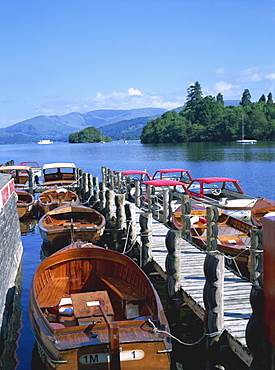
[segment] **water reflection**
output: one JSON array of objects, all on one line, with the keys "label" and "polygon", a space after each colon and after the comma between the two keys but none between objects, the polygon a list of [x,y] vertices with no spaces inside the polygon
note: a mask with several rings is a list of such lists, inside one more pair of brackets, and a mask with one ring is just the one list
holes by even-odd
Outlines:
[{"label": "water reflection", "polygon": [[20,220],[20,227],[21,235],[27,235],[29,233],[33,233],[35,231],[35,227],[36,227],[38,221],[36,219],[30,218],[26,220],[23,220],[25,221]]}]

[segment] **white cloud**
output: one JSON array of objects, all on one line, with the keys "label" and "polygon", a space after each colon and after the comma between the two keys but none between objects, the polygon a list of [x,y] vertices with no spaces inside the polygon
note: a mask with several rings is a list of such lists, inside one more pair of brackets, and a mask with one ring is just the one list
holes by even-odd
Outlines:
[{"label": "white cloud", "polygon": [[225,73],[225,69],[222,67],[220,67],[215,70],[215,71],[217,74],[221,74]]},{"label": "white cloud", "polygon": [[255,67],[253,68],[248,68],[242,71],[238,77],[237,76],[237,81],[240,82],[258,82],[263,80],[263,76],[261,72],[259,72],[259,68]]},{"label": "white cloud", "polygon": [[142,96],[142,94],[140,90],[132,88],[129,88],[128,91],[128,95],[131,95],[129,96],[133,95],[137,95]]},{"label": "white cloud", "polygon": [[221,93],[225,98],[233,97],[239,94],[240,85],[234,85],[225,81],[219,81],[217,82],[216,82],[213,88],[213,91],[208,93],[208,94],[212,95],[216,95],[219,93]]},{"label": "white cloud", "polygon": [[265,78],[269,80],[275,80],[275,73],[273,73],[265,75]]}]

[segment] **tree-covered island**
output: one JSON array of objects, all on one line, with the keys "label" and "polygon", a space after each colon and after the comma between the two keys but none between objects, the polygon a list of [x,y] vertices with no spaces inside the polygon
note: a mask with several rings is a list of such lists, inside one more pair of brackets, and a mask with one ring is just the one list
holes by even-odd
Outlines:
[{"label": "tree-covered island", "polygon": [[263,94],[257,103],[252,103],[250,93],[248,89],[244,90],[239,106],[224,106],[223,96],[219,93],[216,97],[210,96],[203,97],[201,86],[198,81],[187,89],[187,101],[182,110],[178,113],[175,111],[167,111],[160,117],[149,121],[143,129],[140,137],[141,143],[177,143],[181,142],[222,141],[234,141],[242,138],[242,118],[244,121],[244,139],[271,140],[275,140],[275,103],[273,102],[272,93],[269,93],[267,97]]},{"label": "tree-covered island", "polygon": [[97,129],[96,128],[91,126],[70,135],[69,138],[69,142],[72,143],[91,143],[108,142],[112,141],[110,137],[106,136],[105,136]]}]

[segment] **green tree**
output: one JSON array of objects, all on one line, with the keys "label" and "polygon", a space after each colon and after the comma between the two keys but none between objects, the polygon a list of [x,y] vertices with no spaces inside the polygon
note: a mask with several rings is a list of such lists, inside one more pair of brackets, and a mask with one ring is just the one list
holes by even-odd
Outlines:
[{"label": "green tree", "polygon": [[195,82],[195,84],[191,85],[190,86],[187,90],[187,98],[186,107],[189,108],[193,108],[202,98],[202,93],[201,84],[200,86],[199,82]]},{"label": "green tree", "polygon": [[266,99],[264,94],[262,94],[259,100],[259,102],[266,102]]},{"label": "green tree", "polygon": [[272,93],[270,92],[267,97],[267,105],[273,105],[274,104],[273,101]]},{"label": "green tree", "polygon": [[242,98],[240,103],[243,107],[246,106],[250,106],[252,104],[251,99],[251,95],[248,89],[245,89],[243,93]]},{"label": "green tree", "polygon": [[216,101],[222,104],[223,107],[224,105],[223,95],[220,93],[218,93],[216,99]]}]

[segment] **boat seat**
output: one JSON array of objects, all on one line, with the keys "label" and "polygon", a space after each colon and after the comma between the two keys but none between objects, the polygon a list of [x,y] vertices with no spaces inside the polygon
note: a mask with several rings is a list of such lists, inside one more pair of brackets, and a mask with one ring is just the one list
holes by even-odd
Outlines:
[{"label": "boat seat", "polygon": [[218,240],[224,245],[229,246],[234,246],[246,247],[246,244],[241,240],[239,236],[235,235],[228,235],[226,236],[218,236]]},{"label": "boat seat", "polygon": [[55,322],[51,322],[50,324],[54,330],[59,329],[65,328],[66,327],[62,324]]},{"label": "boat seat", "polygon": [[145,299],[144,295],[137,291],[133,291],[133,288],[130,283],[127,282],[115,277],[111,276],[106,276],[102,277],[101,275],[100,280],[102,281],[118,295],[122,300],[131,301],[140,301],[145,300]]},{"label": "boat seat", "polygon": [[60,277],[58,278],[54,278],[50,280],[39,293],[37,298],[38,304],[41,308],[54,307],[59,305],[60,301],[63,296],[64,295],[66,286],[68,282],[68,277]]}]

